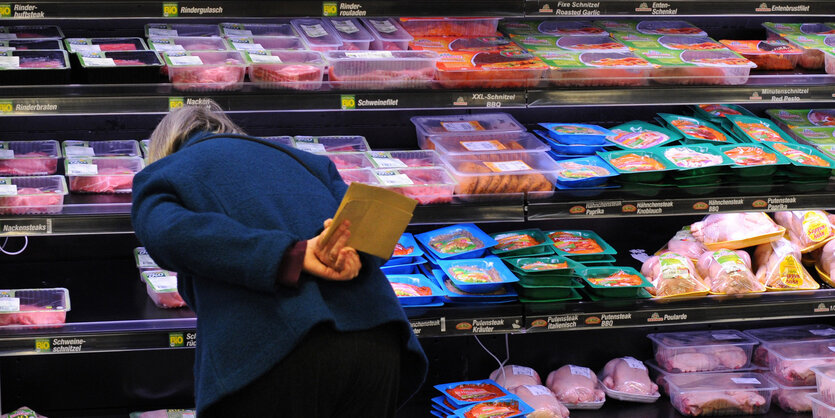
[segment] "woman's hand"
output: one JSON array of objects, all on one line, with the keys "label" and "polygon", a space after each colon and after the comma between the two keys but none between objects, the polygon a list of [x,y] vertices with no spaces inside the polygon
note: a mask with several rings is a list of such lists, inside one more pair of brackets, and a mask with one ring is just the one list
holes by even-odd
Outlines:
[{"label": "woman's hand", "polygon": [[[305,253],[302,268],[304,272],[328,280],[335,280],[339,281],[350,280],[357,276],[361,267],[361,262],[355,249],[345,246],[350,236],[350,222],[345,220],[334,233],[326,244],[322,245],[320,243],[323,233],[309,240]],[[328,219],[323,223],[326,231],[333,219]]]}]

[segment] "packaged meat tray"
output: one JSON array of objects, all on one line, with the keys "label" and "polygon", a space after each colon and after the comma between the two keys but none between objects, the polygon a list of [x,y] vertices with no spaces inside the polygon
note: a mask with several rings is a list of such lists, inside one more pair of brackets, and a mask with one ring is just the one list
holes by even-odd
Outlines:
[{"label": "packaged meat tray", "polygon": [[293,19],[292,24],[303,40],[309,49],[322,52],[340,49],[343,46],[341,41],[333,28],[325,23],[321,19],[312,18],[308,19]]},{"label": "packaged meat tray", "polygon": [[718,373],[716,374],[679,374],[667,376],[666,380],[669,386],[669,394],[672,405],[682,414],[688,416],[756,415],[765,414],[769,409],[773,393],[778,388],[768,380],[765,375],[757,373]]},{"label": "packaged meat tray", "polygon": [[584,230],[558,230],[546,232],[552,241],[558,255],[569,257],[577,261],[590,260],[603,256],[616,254],[618,252],[607,243],[598,235],[592,231]]},{"label": "packaged meat tray", "polygon": [[654,285],[648,289],[649,293],[658,298],[662,298],[686,296],[700,296],[707,295],[710,289],[702,280],[690,258],[691,254],[684,255],[669,251],[649,258],[642,266],[641,273]]},{"label": "packaged meat tray", "polygon": [[624,181],[641,182],[656,182],[661,180],[671,170],[677,169],[665,159],[660,156],[660,152],[656,150],[624,150],[622,151],[599,152],[598,155],[601,158],[620,175],[619,179]]},{"label": "packaged meat tray", "polygon": [[576,271],[584,267],[581,264],[574,262],[567,258],[561,256],[549,255],[550,256],[520,257],[508,258],[506,261],[517,275],[518,278],[520,274],[527,275],[530,279],[533,275],[545,277],[545,276],[554,277],[558,276],[563,277],[571,276]]},{"label": "packaged meat tray", "polygon": [[632,20],[612,21],[595,21],[596,25],[612,33],[638,33],[646,35],[676,35],[699,36],[708,36],[705,32],[697,27],[685,21],[677,20],[656,20],[652,20],[636,21]]},{"label": "packaged meat tray", "polygon": [[255,23],[248,23],[246,24],[230,22],[223,22],[219,24],[222,37],[254,37],[267,36],[271,37],[276,36],[298,36],[290,23],[265,23],[261,24]]},{"label": "packaged meat tray", "polygon": [[613,34],[614,39],[622,43],[631,49],[636,50],[649,50],[660,49],[688,51],[715,50],[719,50],[728,49],[725,45],[713,39],[706,36],[661,35],[651,35],[631,34]]},{"label": "packaged meat tray", "polygon": [[646,149],[664,145],[670,142],[679,140],[683,137],[680,133],[648,123],[635,120],[613,127],[609,129],[613,135],[605,137],[609,142],[622,149],[631,150]]},{"label": "packaged meat tray", "polygon": [[222,37],[188,37],[182,36],[180,37],[150,37],[148,41],[150,49],[161,52],[182,51],[226,51],[230,49]]},{"label": "packaged meat tray", "polygon": [[349,135],[343,136],[294,136],[293,147],[301,150],[314,153],[349,152],[363,152],[371,150],[365,138],[366,137]]},{"label": "packaged meat tray", "polygon": [[719,127],[707,121],[695,118],[665,113],[659,113],[658,116],[663,119],[671,130],[678,131],[687,142],[724,144],[737,142],[729,136]]},{"label": "packaged meat tray", "polygon": [[475,225],[469,224],[458,224],[415,235],[415,239],[427,250],[427,254],[440,260],[447,259],[467,259],[478,258],[485,254],[489,248],[497,244],[497,242]]},{"label": "packaged meat tray", "polygon": [[437,60],[437,80],[442,87],[449,88],[512,88],[533,87],[537,85],[549,67],[541,60],[535,56],[520,49],[516,50],[472,52],[453,52],[445,53]]},{"label": "packaged meat tray", "polygon": [[[427,145],[431,146],[445,159],[454,159],[460,156],[477,155],[489,155],[493,158],[501,158],[512,160],[526,154],[547,152],[550,148],[530,133],[521,133],[515,138],[502,138],[500,134],[495,140],[490,137],[463,139],[459,137],[450,136],[444,137],[435,135],[428,144],[421,141],[419,145],[424,149]],[[426,137],[422,136],[418,139],[425,140]]]},{"label": "packaged meat tray", "polygon": [[812,411],[812,401],[807,395],[816,393],[816,386],[789,386],[784,384],[777,378],[770,374],[771,381],[777,388],[773,396],[773,402],[777,404],[783,411],[794,414],[801,413],[807,413]]},{"label": "packaged meat tray", "polygon": [[357,18],[332,18],[325,21],[333,30],[342,43],[341,50],[369,50],[371,45],[375,38],[371,34],[362,24]]},{"label": "packaged meat tray", "polygon": [[[663,369],[653,360],[648,360],[643,362],[647,366],[650,378],[666,393],[669,394],[669,386],[666,380],[667,376],[681,374],[683,373],[674,373]],[[735,370],[734,373],[757,372],[757,368],[753,366]],[[720,372],[708,371],[704,371],[702,372],[690,372],[685,374],[692,375],[712,375]]]},{"label": "packaged meat tray", "polygon": [[[835,326],[824,324],[809,324],[807,325],[801,325],[781,327],[764,328],[743,330],[742,332],[758,340],[762,345],[766,345],[774,343],[781,343],[818,340],[835,339]],[[767,365],[766,363],[758,362],[757,364]]]},{"label": "packaged meat tray", "polygon": [[772,120],[785,129],[789,130],[795,127],[816,126],[822,127],[829,126],[835,126],[835,109],[768,109],[766,112]]},{"label": "packaged meat tray", "polygon": [[509,38],[500,36],[486,36],[488,37],[470,38],[446,37],[419,37],[414,39],[409,45],[410,49],[415,50],[430,50],[442,53],[451,51],[460,52],[504,51],[509,50],[523,51],[520,47]]},{"label": "packaged meat tray", "polygon": [[14,50],[12,51],[0,51],[0,72],[3,78],[3,85],[22,85],[59,84],[70,83],[70,64],[66,50]]},{"label": "packaged meat tray", "polygon": [[543,61],[549,67],[545,77],[550,84],[560,86],[642,86],[648,83],[650,72],[655,66],[646,60],[630,52],[580,52],[558,51],[535,51],[534,55]]},{"label": "packaged meat tray", "polygon": [[718,371],[740,369],[749,366],[753,347],[757,344],[756,340],[736,330],[714,330],[710,331],[695,331],[647,334],[647,336],[653,343],[655,358],[661,368],[667,371],[677,373],[684,373],[706,371]]},{"label": "packaged meat tray", "polygon": [[540,123],[539,125],[547,130],[549,136],[553,139],[565,144],[603,145],[606,144],[606,137],[614,135],[607,129],[594,125],[567,123]]},{"label": "packaged meat tray", "polygon": [[[436,142],[448,149],[453,141],[478,141],[501,140],[516,140],[526,133],[527,129],[507,113],[484,113],[486,114],[437,116],[417,116],[410,119],[415,126],[419,146],[423,149],[435,149]],[[484,144],[478,143],[471,146],[464,143],[460,145],[468,151],[477,151],[469,148],[483,148]]]},{"label": "packaged meat tray", "polygon": [[434,388],[442,393],[450,404],[456,409],[460,408],[464,406],[477,404],[486,401],[510,396],[505,389],[500,386],[494,381],[488,379],[480,380],[466,381],[435,385]]},{"label": "packaged meat tray", "polygon": [[[68,38],[63,41],[67,51],[71,53],[78,52],[96,52],[119,51],[129,51],[146,50],[148,49],[143,39],[138,37],[134,38]],[[54,48],[28,48],[31,49],[56,49]]]},{"label": "packaged meat tray", "polygon": [[[300,38],[296,37],[260,36],[258,37],[230,37],[226,38],[225,42],[229,49],[240,51],[261,51],[268,50],[301,51],[307,49],[305,45]],[[304,51],[307,52],[315,52],[313,51]]]},{"label": "packaged meat tray", "polygon": [[818,146],[823,145],[830,145],[835,144],[835,127],[821,127],[799,126],[793,128],[788,131],[792,137]]},{"label": "packaged meat tray", "polygon": [[690,228],[692,234],[710,250],[717,250],[723,248],[733,250],[771,242],[779,239],[785,232],[785,228],[775,224],[764,212],[744,212],[740,213],[714,214],[706,216],[703,220],[692,224]]},{"label": "packaged meat tray", "polygon": [[14,26],[0,26],[0,39],[29,39],[33,38],[46,39],[61,39],[65,37],[62,31],[58,26],[50,25],[16,25]]},{"label": "packaged meat tray", "polygon": [[739,116],[748,116],[755,117],[755,115],[743,107],[738,105],[728,104],[701,104],[694,107],[694,115],[699,118],[710,121],[714,123],[720,123],[728,116],[736,115]]},{"label": "packaged meat tray", "polygon": [[769,176],[775,173],[780,165],[785,165],[790,163],[782,156],[762,144],[738,144],[736,145],[724,145],[719,147],[719,151],[733,160],[734,164],[730,167],[735,170],[738,177],[758,177]]},{"label": "packaged meat tray", "polygon": [[63,176],[53,175],[49,176],[0,177],[0,215],[49,214],[56,214],[62,211],[64,197],[67,193],[67,187]]},{"label": "packaged meat tray", "polygon": [[774,343],[764,346],[767,353],[769,365],[771,372],[778,381],[790,386],[809,386],[817,384],[815,373],[811,368],[817,366],[835,365],[835,340],[819,340],[813,341]]},{"label": "packaged meat tray", "polygon": [[43,140],[41,141],[0,141],[0,176],[39,175],[46,175],[55,174],[57,170],[57,162],[61,155],[58,142],[54,140]]},{"label": "packaged meat tray", "polygon": [[598,378],[589,368],[567,364],[549,373],[546,382],[547,387],[556,395],[557,399],[570,409],[598,409],[602,407],[606,399],[606,395]]},{"label": "packaged meat tray", "polygon": [[727,118],[732,124],[734,130],[740,138],[746,139],[751,142],[771,142],[792,143],[796,142],[785,132],[774,123],[765,119],[747,116],[741,116],[729,115]]},{"label": "packaged meat tray", "polygon": [[490,17],[404,17],[399,19],[400,25],[413,36],[455,36],[472,37],[491,36],[495,35],[500,18]]},{"label": "packaged meat tray", "polygon": [[400,24],[395,18],[376,17],[378,18],[366,18],[360,19],[372,35],[373,39],[370,45],[370,50],[399,51],[404,51],[409,49],[409,44],[414,38]]},{"label": "packaged meat tray", "polygon": [[146,289],[149,296],[156,306],[162,308],[179,308],[187,305],[178,292],[177,287],[177,278],[175,273],[162,270],[144,271],[141,274],[146,285]]},{"label": "packaged meat tray", "polygon": [[334,153],[325,153],[324,155],[332,161],[338,170],[347,170],[367,168],[373,168],[373,164],[366,154],[361,152],[336,152]]},{"label": "packaged meat tray", "polygon": [[457,182],[455,190],[456,194],[463,195],[520,193],[538,191],[552,191],[558,167],[554,161],[545,153],[514,154],[513,159],[503,154],[479,153],[481,154],[462,154],[445,158],[446,165]]},{"label": "packaged meat tray", "polygon": [[647,368],[640,360],[628,356],[610,360],[598,375],[607,397],[628,402],[653,403],[660,398],[658,386],[650,380]]},{"label": "packaged meat tray", "polygon": [[0,50],[59,50],[63,48],[63,43],[57,39],[11,39],[5,40],[0,38]]},{"label": "packaged meat tray", "polygon": [[136,140],[122,140],[88,141],[66,140],[62,142],[63,157],[67,158],[74,157],[114,157],[118,156],[125,157],[137,157],[141,156],[139,144]]},{"label": "packaged meat tray", "polygon": [[830,405],[835,405],[835,366],[831,365],[823,366],[812,367],[811,370],[816,374],[816,384],[817,390],[825,402]]},{"label": "packaged meat tray", "polygon": [[588,288],[588,291],[597,296],[605,298],[619,298],[628,297],[633,298],[638,296],[645,288],[653,286],[637,270],[627,267],[588,267],[582,271],[582,276]]},{"label": "packaged meat tray", "polygon": [[799,59],[798,64],[800,67],[808,69],[821,69],[825,68],[825,51],[830,50],[835,44],[835,35],[786,35],[784,39],[794,46],[804,51]]},{"label": "packaged meat tray", "polygon": [[832,406],[825,402],[820,394],[815,393],[807,395],[808,399],[812,402],[812,408],[813,418],[830,418],[835,417],[835,406]]},{"label": "packaged meat tray", "polygon": [[272,89],[316,90],[321,87],[324,73],[325,63],[320,53],[315,51],[295,51],[268,50],[264,51],[245,51],[244,55],[247,61],[249,78],[257,87]]},{"label": "packaged meat tray", "polygon": [[578,187],[590,187],[599,186],[606,183],[607,179],[618,175],[617,171],[615,170],[599,157],[595,156],[588,157],[568,159],[557,161],[556,181],[558,185],[575,188]]},{"label": "packaged meat tray", "polygon": [[472,405],[466,406],[456,411],[454,418],[481,417],[486,416],[523,417],[535,411],[515,395],[510,395],[505,397],[482,402]]},{"label": "packaged meat tray", "polygon": [[168,68],[168,75],[175,89],[193,91],[236,90],[242,88],[247,66],[244,58],[241,53],[229,51],[222,52],[212,51],[189,51],[187,52],[164,52],[163,56]]},{"label": "packaged meat tray", "polygon": [[527,230],[509,231],[491,234],[489,235],[497,241],[497,245],[491,248],[491,252],[496,255],[504,257],[509,257],[535,254],[541,252],[543,247],[551,247],[551,240],[540,230],[536,229],[525,229]]},{"label": "packaged meat tray", "polygon": [[160,75],[163,64],[157,52],[145,50],[138,51],[80,52],[76,53],[81,68],[80,75],[87,83],[104,84],[118,84],[125,83],[125,80],[129,80],[133,83],[154,83],[160,81]]},{"label": "packaged meat tray", "polygon": [[714,146],[710,144],[697,144],[692,145],[685,145],[666,147],[660,149],[666,159],[680,170],[685,171],[691,175],[717,174],[724,167],[729,166],[734,164],[733,160],[722,153]]},{"label": "packaged meat tray", "polygon": [[668,85],[739,85],[747,82],[750,72],[757,65],[730,50],[691,50],[679,51],[663,49],[635,50],[636,55],[645,59],[657,67],[650,72],[650,79],[657,83]]},{"label": "packaged meat tray", "polygon": [[774,213],[774,218],[777,224],[786,228],[788,238],[801,249],[801,253],[809,253],[823,246],[835,236],[835,228],[827,217],[827,213],[819,210],[811,210],[807,211],[782,211]]},{"label": "packaged meat tray", "polygon": [[433,150],[417,150],[413,151],[405,150],[400,151],[368,151],[366,155],[373,167],[382,169],[416,167],[432,167],[441,166],[443,163],[439,154]]},{"label": "packaged meat tray", "polygon": [[630,52],[628,47],[608,36],[561,36],[561,37],[542,35],[512,35],[512,40],[521,47],[531,52],[540,51],[552,51],[557,50],[581,52]]},{"label": "packaged meat tray", "polygon": [[389,169],[375,169],[375,174],[380,182],[382,187],[404,195],[416,200],[421,204],[449,203],[452,199],[452,194],[456,187],[456,181],[443,167],[419,167],[415,168]]},{"label": "packaged meat tray", "polygon": [[450,279],[456,287],[466,292],[475,293],[487,293],[497,290],[507,284],[519,281],[513,274],[504,264],[500,258],[491,255],[480,259],[469,259],[439,260],[439,265],[444,272]]},{"label": "packaged meat tray", "polygon": [[351,169],[337,170],[345,183],[349,185],[354,182],[371,185],[378,186],[381,184],[371,168],[365,168],[361,169]]},{"label": "packaged meat tray", "polygon": [[783,237],[782,232],[776,241],[759,245],[754,251],[754,264],[757,268],[756,275],[759,281],[765,284],[769,291],[814,290],[821,287],[805,269],[801,261],[802,257],[800,248],[794,243]]},{"label": "packaged meat tray", "polygon": [[422,259],[424,253],[418,245],[412,233],[403,233],[396,244],[390,259],[384,265],[401,264],[413,261],[416,259]]},{"label": "packaged meat tray", "polygon": [[144,247],[136,247],[133,252],[137,269],[141,272],[151,270],[162,270],[150,256],[147,251]]},{"label": "packaged meat tray", "polygon": [[130,193],[132,189],[132,182],[134,174],[144,168],[144,161],[138,157],[75,157],[65,159],[65,172],[69,180],[69,188],[71,192],[88,193]]},{"label": "packaged meat tray", "polygon": [[831,74],[835,74],[835,54],[832,49],[824,51],[825,63],[825,69],[826,73]]},{"label": "packaged meat tray", "polygon": [[793,143],[782,143],[768,142],[767,145],[791,161],[793,171],[800,174],[817,177],[829,177],[835,165],[835,161],[818,150],[811,146]]},{"label": "packaged meat tray", "polygon": [[756,64],[758,70],[791,70],[796,67],[803,51],[791,45],[786,40],[772,40],[768,41],[754,40],[719,40],[726,46]]},{"label": "packaged meat tray", "polygon": [[751,259],[747,252],[741,250],[735,251],[723,249],[713,251],[709,250],[703,253],[698,259],[697,268],[704,281],[710,288],[710,294],[723,295],[766,292],[766,288],[764,284],[758,281],[751,270]]},{"label": "packaged meat tray", "polygon": [[69,291],[65,288],[44,288],[42,289],[22,289],[0,290],[0,326],[29,325],[43,326],[52,325],[59,325],[65,323],[67,313],[70,309]]},{"label": "packaged meat tray", "polygon": [[435,65],[439,55],[432,51],[365,51],[361,52],[341,51],[331,51],[324,54],[325,58],[329,63],[329,81],[334,87],[346,89],[380,89],[403,88],[426,88],[430,86],[435,76]]},{"label": "packaged meat tray", "polygon": [[386,276],[390,283],[398,299],[402,305],[418,305],[430,303],[436,299],[442,297],[444,293],[437,286],[434,281],[421,274],[388,274]]},{"label": "packaged meat tray", "polygon": [[221,35],[219,26],[212,24],[179,24],[149,23],[145,25],[145,38],[156,37],[162,37],[166,38],[175,37],[217,37]]}]

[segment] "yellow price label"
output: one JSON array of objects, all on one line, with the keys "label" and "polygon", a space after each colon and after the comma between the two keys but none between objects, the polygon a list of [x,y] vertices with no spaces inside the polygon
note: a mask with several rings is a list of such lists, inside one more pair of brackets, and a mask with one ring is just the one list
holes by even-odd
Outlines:
[{"label": "yellow price label", "polygon": [[341,109],[346,110],[352,110],[356,108],[356,103],[355,96],[353,95],[342,95],[341,98]]},{"label": "yellow price label", "polygon": [[183,347],[184,345],[184,338],[182,333],[170,333],[169,336],[169,347]]},{"label": "yellow price label", "polygon": [[326,17],[333,17],[338,15],[338,10],[337,3],[335,2],[323,2],[323,16]]},{"label": "yellow price label", "polygon": [[172,97],[170,98],[169,99],[169,111],[170,111],[183,107],[185,102],[183,97]]},{"label": "yellow price label", "polygon": [[176,3],[163,3],[163,17],[178,17],[178,4]]},{"label": "yellow price label", "polygon": [[51,350],[51,343],[49,339],[39,339],[35,341],[35,350],[38,352],[50,352]]},{"label": "yellow price label", "polygon": [[9,4],[0,4],[0,18],[7,18],[11,17],[11,5]]}]

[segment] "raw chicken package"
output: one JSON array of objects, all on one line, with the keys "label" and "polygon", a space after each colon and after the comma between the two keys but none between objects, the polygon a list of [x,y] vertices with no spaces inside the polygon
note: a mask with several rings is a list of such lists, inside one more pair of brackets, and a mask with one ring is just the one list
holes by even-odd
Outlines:
[{"label": "raw chicken package", "polygon": [[671,375],[667,377],[671,403],[682,414],[688,416],[754,415],[759,414],[765,414],[769,409],[772,396],[777,387],[763,375],[758,373],[717,373],[715,374],[687,374]]},{"label": "raw chicken package", "polygon": [[509,391],[517,396],[530,407],[535,411],[525,416],[527,418],[569,418],[569,411],[556,397],[547,387],[540,385],[522,385],[511,388]]},{"label": "raw chicken package", "polygon": [[785,238],[781,238],[774,242],[759,245],[754,252],[754,264],[758,281],[766,285],[768,290],[812,290],[820,288],[819,284],[815,281],[802,265],[800,247]]},{"label": "raw chicken package", "polygon": [[494,417],[519,418],[526,417],[534,410],[513,394],[507,396],[473,404],[467,405],[459,409],[455,410],[454,418],[489,417]]},{"label": "raw chicken package", "polygon": [[534,369],[527,367],[515,365],[507,365],[495,370],[490,374],[489,379],[493,380],[503,387],[508,389],[512,389],[515,387],[525,385],[541,385],[542,382],[539,375]]},{"label": "raw chicken package", "polygon": [[835,406],[835,366],[831,365],[824,366],[812,367],[811,370],[816,374],[816,384],[818,393],[820,394],[822,398],[827,404]]},{"label": "raw chicken package", "polygon": [[768,375],[777,387],[772,400],[779,405],[782,410],[788,413],[803,413],[812,411],[812,401],[806,395],[816,393],[817,387],[813,385],[809,386],[789,386],[782,383],[779,379],[772,375]]},{"label": "raw chicken package", "polygon": [[683,373],[709,371],[728,371],[748,367],[753,348],[758,342],[750,337],[736,330],[715,330],[711,331],[695,331],[647,334],[647,337],[652,340],[655,353],[655,358],[659,366],[670,372],[677,373]]},{"label": "raw chicken package", "polygon": [[566,365],[548,374],[547,381],[547,387],[556,395],[557,399],[570,409],[598,409],[602,407],[605,401],[606,395],[597,377],[589,368],[572,365]]},{"label": "raw chicken package", "polygon": [[702,280],[690,258],[673,252],[669,252],[660,255],[651,257],[642,265],[641,274],[651,282],[653,286],[647,289],[654,297],[692,296],[699,295],[706,295],[710,289]]},{"label": "raw chicken package", "polygon": [[41,141],[0,141],[0,175],[10,176],[29,175],[50,175],[56,173],[58,159],[61,155],[58,142],[54,140],[43,140]]},{"label": "raw chicken package", "polygon": [[832,278],[833,270],[835,270],[835,241],[831,241],[822,248],[820,258],[816,264],[816,268],[823,280],[831,286],[833,282]]},{"label": "raw chicken package", "polygon": [[64,177],[59,175],[46,176],[0,177],[0,215],[47,214],[56,214],[62,212],[64,197],[67,193],[67,187]]},{"label": "raw chicken package", "polygon": [[685,227],[674,235],[674,237],[669,240],[666,246],[666,249],[672,252],[688,257],[693,260],[698,260],[703,253],[707,251],[703,244],[694,237],[690,231],[689,227]]},{"label": "raw chicken package", "polygon": [[810,386],[816,383],[815,373],[811,368],[817,366],[835,365],[835,339],[827,340],[779,343],[772,344],[765,346],[771,373],[781,382],[791,386]]},{"label": "raw chicken package", "polygon": [[150,271],[143,271],[141,275],[146,284],[146,289],[149,296],[156,306],[163,308],[178,308],[186,305],[184,301],[177,290],[177,278],[175,273],[162,270],[152,270]]},{"label": "raw chicken package", "polygon": [[749,254],[742,250],[733,251],[724,249],[713,251],[707,251],[700,256],[696,267],[703,279],[710,288],[712,294],[737,294],[763,292],[767,289],[758,281],[751,270],[751,262]]},{"label": "raw chicken package", "polygon": [[709,249],[714,250],[722,248],[734,250],[779,240],[786,228],[776,225],[772,219],[763,212],[744,212],[709,215],[702,220],[691,225],[691,233]]},{"label": "raw chicken package", "polygon": [[822,324],[803,325],[743,330],[744,333],[758,340],[760,344],[755,351],[752,359],[752,363],[764,367],[769,367],[767,351],[764,349],[767,345],[779,343],[809,341],[831,339],[835,339],[835,326]]},{"label": "raw chicken package", "polygon": [[[680,374],[682,373],[674,373],[663,369],[653,360],[648,360],[643,363],[648,367],[650,378],[658,385],[660,389],[663,389],[664,393],[669,394],[669,386],[666,380],[667,376]],[[758,372],[758,368],[752,364],[752,365],[748,367],[740,369],[736,369],[732,372],[738,373],[747,372]],[[718,372],[712,371],[706,371],[702,372],[688,372],[688,374],[713,374]]]},{"label": "raw chicken package", "polygon": [[66,320],[66,314],[70,309],[69,291],[65,288],[45,288],[41,289],[22,289],[0,290],[0,326],[27,325],[46,326],[63,324]]},{"label": "raw chicken package", "polygon": [[598,376],[608,397],[624,401],[646,403],[654,403],[660,396],[658,386],[650,380],[647,368],[641,361],[631,357],[623,357],[611,360],[606,364]]},{"label": "raw chicken package", "polygon": [[835,229],[827,217],[826,212],[818,210],[812,210],[810,211],[788,211],[776,212],[774,216],[776,223],[786,228],[788,232],[789,239],[801,249],[801,253],[807,253],[823,246],[835,237]]},{"label": "raw chicken package", "polygon": [[68,178],[70,191],[82,193],[131,193],[133,176],[145,166],[141,157],[78,157],[65,159],[65,171]]}]

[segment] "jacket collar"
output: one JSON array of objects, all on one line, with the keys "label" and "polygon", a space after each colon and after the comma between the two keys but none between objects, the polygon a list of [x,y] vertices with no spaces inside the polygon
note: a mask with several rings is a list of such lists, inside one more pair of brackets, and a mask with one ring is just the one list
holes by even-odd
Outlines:
[{"label": "jacket collar", "polygon": [[216,133],[210,132],[202,131],[194,134],[184,141],[180,148],[181,149],[185,148],[189,146],[203,138],[213,135],[216,135]]}]

